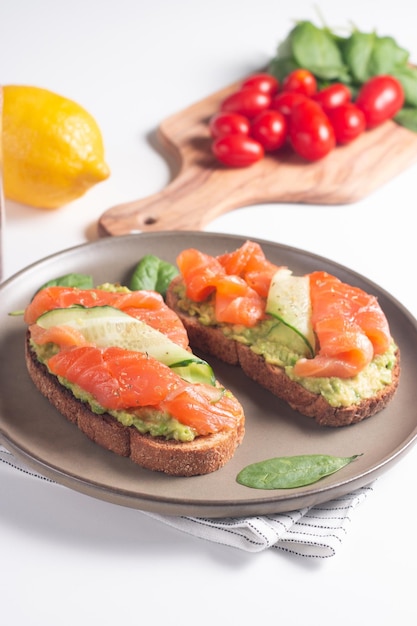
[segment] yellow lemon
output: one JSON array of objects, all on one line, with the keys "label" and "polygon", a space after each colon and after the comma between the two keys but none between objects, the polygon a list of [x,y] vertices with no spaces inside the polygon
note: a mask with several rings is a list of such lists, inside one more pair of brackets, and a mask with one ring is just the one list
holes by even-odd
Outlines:
[{"label": "yellow lemon", "polygon": [[94,185],[108,178],[111,172],[105,161],[102,135],[94,118],[84,109],[76,103],[46,89],[32,86],[6,85],[3,89],[3,149],[4,171],[4,195],[11,200],[40,208],[55,209],[78,198]]}]

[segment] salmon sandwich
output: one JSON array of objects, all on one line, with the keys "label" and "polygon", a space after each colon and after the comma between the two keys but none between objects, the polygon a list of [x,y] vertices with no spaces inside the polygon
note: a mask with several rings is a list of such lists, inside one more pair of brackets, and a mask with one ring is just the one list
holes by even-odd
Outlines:
[{"label": "salmon sandwich", "polygon": [[319,425],[336,427],[349,425],[374,415],[388,404],[398,387],[400,372],[400,352],[391,335],[387,319],[375,297],[354,286],[344,283],[336,277],[322,270],[298,277],[289,268],[275,265],[266,258],[259,243],[248,241],[236,250],[215,257],[193,248],[182,251],[176,259],[180,273],[171,283],[166,295],[166,302],[180,317],[187,331],[191,346],[230,364],[239,365],[249,377],[289,404],[295,410],[314,419]]},{"label": "salmon sandwich", "polygon": [[237,399],[217,381],[209,364],[192,353],[184,326],[176,314],[167,306],[159,293],[145,290],[131,291],[125,287],[106,285],[92,289],[52,285],[39,290],[23,314],[28,327],[26,346],[26,362],[29,374],[37,387],[58,411],[100,446],[126,457],[145,468],[175,476],[189,476],[205,474],[218,470],[231,459],[244,436],[245,423],[243,410]]}]

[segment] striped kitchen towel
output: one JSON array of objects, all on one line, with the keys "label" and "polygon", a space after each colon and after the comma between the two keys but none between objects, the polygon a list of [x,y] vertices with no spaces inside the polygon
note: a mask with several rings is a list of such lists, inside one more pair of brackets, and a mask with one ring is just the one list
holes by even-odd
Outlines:
[{"label": "striped kitchen towel", "polygon": [[[307,558],[327,558],[335,555],[347,532],[351,519],[351,513],[359,503],[363,501],[372,490],[372,486],[362,487],[351,493],[322,504],[286,513],[247,517],[211,519],[201,517],[171,516],[141,511],[139,512],[178,530],[202,539],[250,552],[260,552],[269,548]],[[2,446],[0,446],[0,461],[32,477],[45,480],[57,484],[24,465]]]}]

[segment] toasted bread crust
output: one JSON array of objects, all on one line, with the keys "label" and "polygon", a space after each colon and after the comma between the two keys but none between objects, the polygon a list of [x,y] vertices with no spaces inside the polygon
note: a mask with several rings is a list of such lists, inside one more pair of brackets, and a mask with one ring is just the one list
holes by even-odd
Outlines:
[{"label": "toasted bread crust", "polygon": [[171,284],[166,295],[166,302],[179,316],[187,331],[191,347],[202,351],[232,365],[239,365],[247,376],[289,404],[291,408],[315,420],[321,426],[341,427],[353,424],[371,416],[380,411],[390,402],[398,387],[400,372],[400,354],[397,350],[396,361],[392,376],[392,382],[373,397],[365,399],[358,404],[349,406],[335,407],[331,406],[323,396],[313,393],[288,377],[282,368],[267,363],[263,357],[255,353],[247,346],[226,337],[220,328],[204,326],[193,316],[188,315],[178,307],[178,300],[175,288],[181,281],[181,277],[177,277]]},{"label": "toasted bread crust", "polygon": [[92,412],[86,404],[76,399],[72,392],[61,385],[56,377],[50,374],[45,366],[39,362],[34,352],[30,347],[28,334],[26,342],[25,355],[27,370],[36,387],[63,416],[75,425],[90,439],[100,446],[121,456],[128,457],[137,464],[146,469],[162,472],[170,475],[187,477],[211,473],[223,467],[233,456],[244,435],[244,416],[234,429],[198,438],[191,442],[180,442],[142,434],[133,426],[124,426],[107,413],[99,415]]}]

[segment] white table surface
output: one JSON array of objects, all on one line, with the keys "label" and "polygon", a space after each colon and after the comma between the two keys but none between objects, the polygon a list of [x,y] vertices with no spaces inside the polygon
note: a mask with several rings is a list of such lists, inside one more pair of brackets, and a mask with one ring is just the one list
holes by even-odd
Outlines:
[{"label": "white table surface", "polygon": [[[196,539],[153,521],[134,510],[112,505],[62,488],[58,494],[42,481],[33,481],[3,466],[0,473],[0,622],[6,625],[48,625],[154,623],[246,624],[277,623],[296,625],[412,624],[415,616],[416,545],[415,496],[417,489],[417,449],[413,449],[376,483],[372,494],[354,511],[347,535],[336,555],[328,560],[304,560],[271,550],[255,555]],[[5,275],[9,276],[42,257],[96,238],[95,225],[102,212],[115,204],[147,196],[163,188],[170,179],[167,164],[148,141],[148,136],[165,118],[262,66],[275,52],[276,46],[287,34],[296,19],[317,19],[313,2],[297,0],[286,3],[275,0],[173,0],[70,0],[2,0],[0,4],[0,82],[41,85],[79,102],[96,117],[103,133],[111,177],[71,204],[52,213],[7,202]],[[240,209],[213,221],[206,230],[269,239],[318,253],[362,273],[393,294],[412,314],[417,315],[417,294],[415,284],[416,241],[414,221],[417,166],[413,166],[365,199],[348,206],[262,205]],[[410,2],[402,0],[392,3],[364,0],[343,3],[321,0],[320,8],[329,26],[345,26],[351,22],[360,28],[394,36],[417,59],[416,21]]]}]

